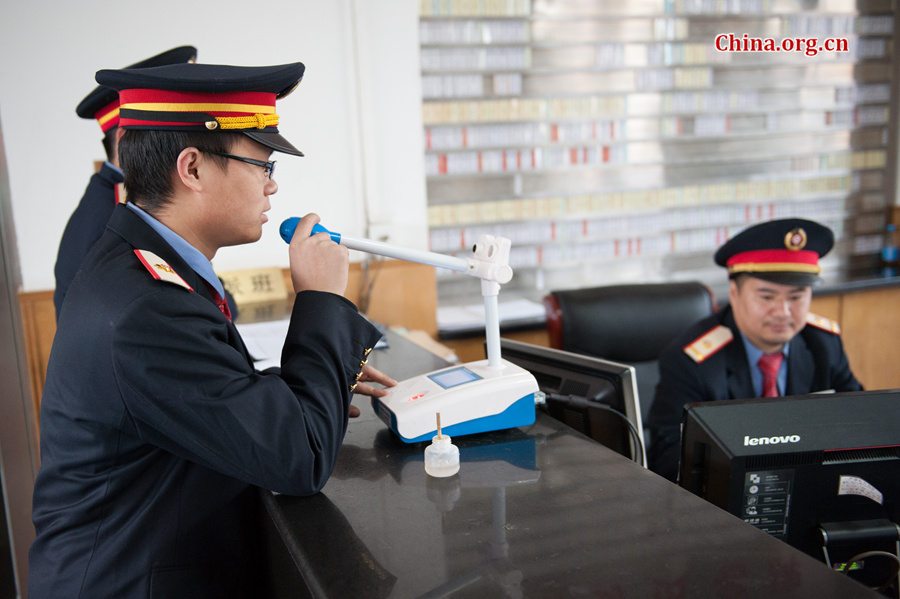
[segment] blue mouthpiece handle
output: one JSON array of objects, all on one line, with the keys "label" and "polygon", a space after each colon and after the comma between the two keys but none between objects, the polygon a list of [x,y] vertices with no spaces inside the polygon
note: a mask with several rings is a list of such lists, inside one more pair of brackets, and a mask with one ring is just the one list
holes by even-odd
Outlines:
[{"label": "blue mouthpiece handle", "polygon": [[[299,217],[290,217],[282,222],[279,229],[280,234],[282,238],[286,243],[290,243],[300,219]],[[341,236],[339,233],[329,231],[323,226],[317,223],[313,227],[310,236],[320,233],[327,233],[335,243],[340,244]]]}]

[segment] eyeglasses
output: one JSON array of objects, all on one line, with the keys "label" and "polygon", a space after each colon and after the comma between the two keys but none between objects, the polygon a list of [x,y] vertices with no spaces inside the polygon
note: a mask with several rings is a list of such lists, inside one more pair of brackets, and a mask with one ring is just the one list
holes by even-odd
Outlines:
[{"label": "eyeglasses", "polygon": [[271,179],[274,173],[276,161],[264,161],[220,152],[210,151],[204,151],[207,153],[217,155],[265,168],[264,172],[265,176]]}]

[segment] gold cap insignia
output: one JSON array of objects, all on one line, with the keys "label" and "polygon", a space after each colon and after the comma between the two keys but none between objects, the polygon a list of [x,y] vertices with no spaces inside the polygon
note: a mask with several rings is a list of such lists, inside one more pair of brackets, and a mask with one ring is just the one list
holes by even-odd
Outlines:
[{"label": "gold cap insignia", "polygon": [[807,243],[807,234],[803,228],[797,227],[790,231],[785,235],[784,242],[786,249],[793,251],[798,251],[804,248]]}]

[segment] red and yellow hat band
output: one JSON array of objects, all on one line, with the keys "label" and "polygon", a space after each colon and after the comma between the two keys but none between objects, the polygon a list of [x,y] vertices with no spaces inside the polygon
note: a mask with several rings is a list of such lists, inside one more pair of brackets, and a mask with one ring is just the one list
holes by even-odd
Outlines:
[{"label": "red and yellow hat band", "polygon": [[118,126],[119,122],[119,100],[117,99],[98,110],[94,115],[94,116],[101,128],[102,132],[106,133],[111,128]]},{"label": "red and yellow hat band", "polygon": [[726,265],[729,273],[754,272],[792,272],[820,274],[821,268],[818,264],[818,252],[807,250],[769,249],[771,250],[757,250],[738,253],[728,259]]},{"label": "red and yellow hat band", "polygon": [[275,112],[276,94],[263,92],[204,93],[145,89],[132,89],[119,91],[119,126],[126,128],[180,130],[268,129],[277,133],[278,116]]}]

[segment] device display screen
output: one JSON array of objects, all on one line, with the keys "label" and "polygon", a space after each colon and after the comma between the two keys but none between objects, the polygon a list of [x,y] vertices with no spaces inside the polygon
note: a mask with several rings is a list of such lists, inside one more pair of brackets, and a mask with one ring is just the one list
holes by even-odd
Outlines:
[{"label": "device display screen", "polygon": [[483,378],[464,367],[460,367],[454,369],[434,374],[427,375],[429,378],[445,389],[482,379]]}]

